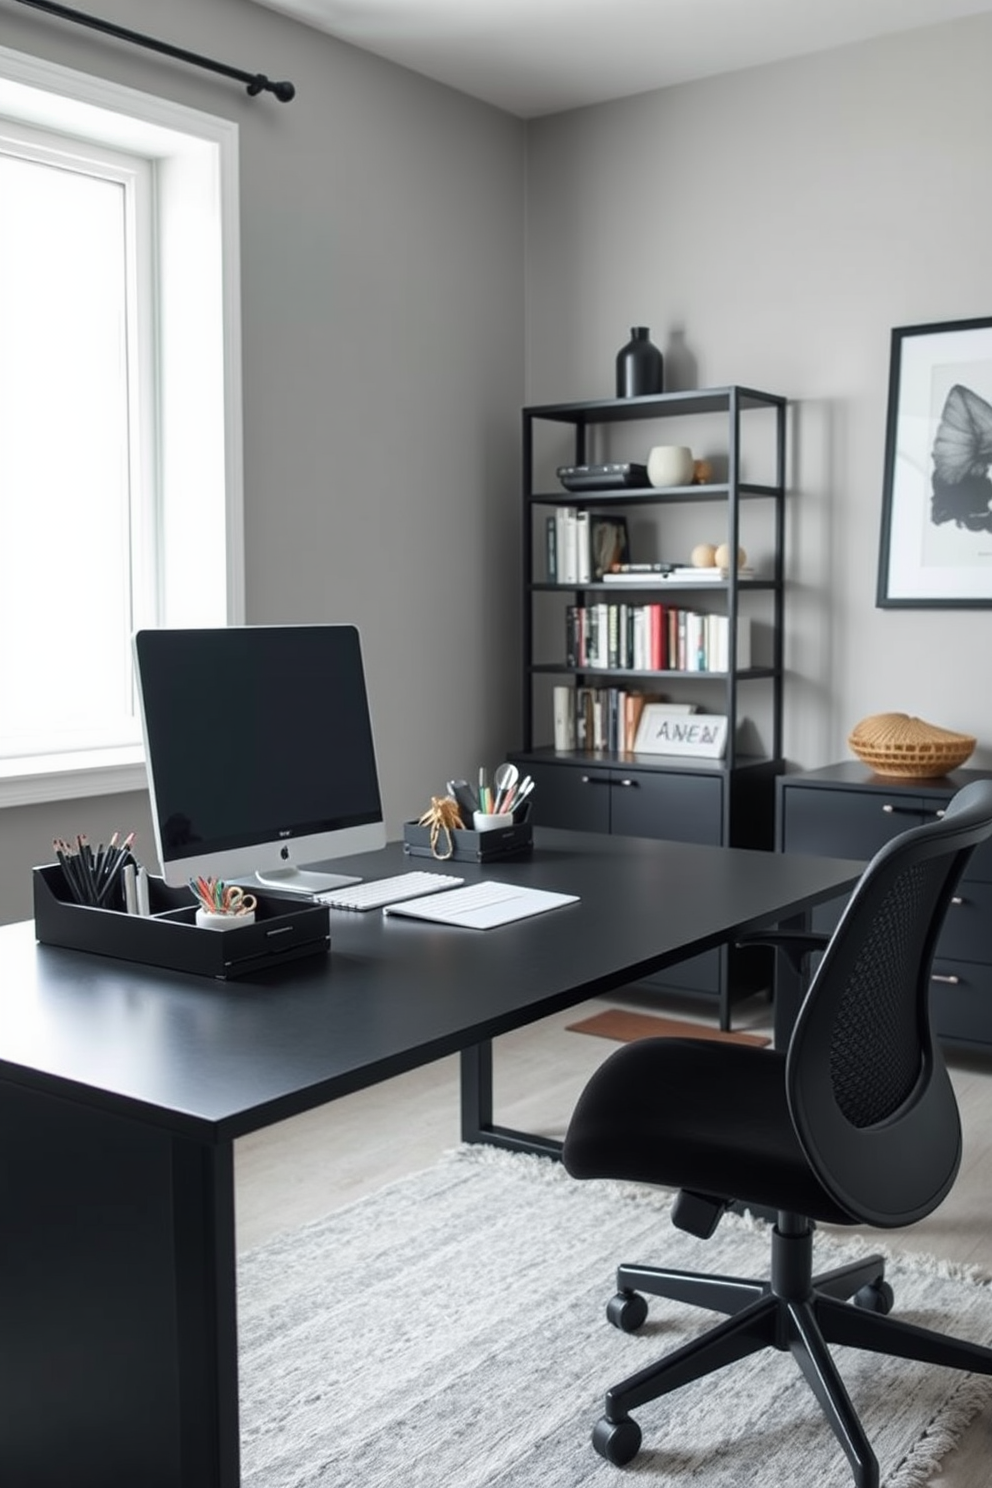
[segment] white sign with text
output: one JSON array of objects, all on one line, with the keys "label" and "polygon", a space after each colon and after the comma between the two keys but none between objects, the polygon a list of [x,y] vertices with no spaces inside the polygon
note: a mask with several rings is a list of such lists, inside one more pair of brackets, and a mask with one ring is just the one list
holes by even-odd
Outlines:
[{"label": "white sign with text", "polygon": [[649,704],[643,710],[634,746],[635,752],[715,758],[722,758],[726,750],[728,723],[726,716],[700,714],[687,716],[674,714],[661,707]]}]

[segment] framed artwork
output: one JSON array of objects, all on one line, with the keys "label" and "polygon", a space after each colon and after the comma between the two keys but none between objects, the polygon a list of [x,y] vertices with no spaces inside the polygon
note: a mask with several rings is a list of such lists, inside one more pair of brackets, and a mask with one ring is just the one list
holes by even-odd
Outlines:
[{"label": "framed artwork", "polygon": [[877,601],[879,607],[971,608],[992,606],[992,404],[992,318],[895,328],[892,333]]}]

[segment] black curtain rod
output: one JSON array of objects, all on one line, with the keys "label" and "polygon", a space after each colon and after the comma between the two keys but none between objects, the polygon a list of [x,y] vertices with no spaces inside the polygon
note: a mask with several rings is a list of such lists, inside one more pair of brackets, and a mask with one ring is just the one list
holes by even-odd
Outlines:
[{"label": "black curtain rod", "polygon": [[295,95],[295,86],[288,81],[272,82],[262,73],[254,74],[217,62],[55,3],[50,0],[17,0],[22,4],[113,36],[117,38],[246,83],[248,95],[255,96],[264,91],[272,92],[280,101],[289,102]]}]

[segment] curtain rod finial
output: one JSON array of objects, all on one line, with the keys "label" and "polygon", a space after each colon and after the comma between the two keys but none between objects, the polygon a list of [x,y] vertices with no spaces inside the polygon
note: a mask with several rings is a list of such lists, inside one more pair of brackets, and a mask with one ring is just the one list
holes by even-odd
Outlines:
[{"label": "curtain rod finial", "polygon": [[247,92],[250,96],[256,96],[263,91],[268,91],[272,93],[282,102],[287,102],[293,99],[295,95],[295,86],[288,81],[272,82],[263,74],[258,74],[248,83]]}]

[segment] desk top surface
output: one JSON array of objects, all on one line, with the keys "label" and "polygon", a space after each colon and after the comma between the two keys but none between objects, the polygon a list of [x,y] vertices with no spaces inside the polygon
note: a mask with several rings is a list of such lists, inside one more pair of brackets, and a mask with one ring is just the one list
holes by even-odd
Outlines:
[{"label": "desk top surface", "polygon": [[[862,864],[840,860],[538,829],[532,857],[513,862],[448,864],[469,882],[482,877],[579,894],[580,903],[490,931],[476,931],[384,916],[331,911],[331,951],[257,976],[225,983],[36,943],[33,922],[0,928],[0,1078],[104,1107],[208,1141],[232,1138],[507,1031],[712,947],[740,932],[799,912],[854,885]],[[341,860],[340,869],[372,878],[429,865],[393,843],[382,852]]]}]

